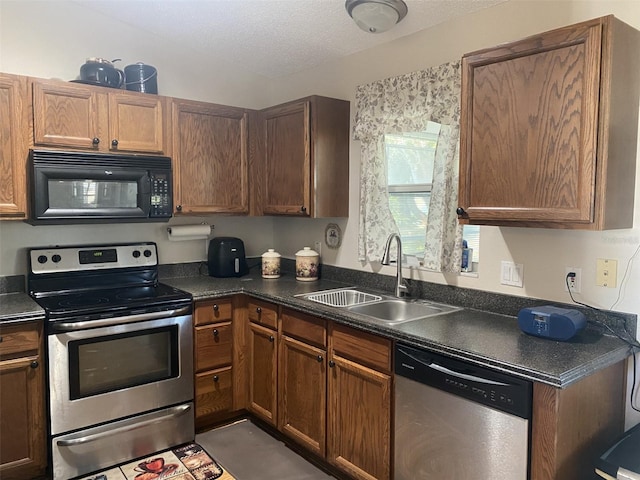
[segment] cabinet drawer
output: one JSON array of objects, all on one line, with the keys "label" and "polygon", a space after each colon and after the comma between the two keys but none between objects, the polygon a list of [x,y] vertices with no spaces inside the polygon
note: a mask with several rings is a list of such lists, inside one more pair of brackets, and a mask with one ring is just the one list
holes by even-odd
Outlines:
[{"label": "cabinet drawer", "polygon": [[216,300],[197,302],[195,308],[195,317],[194,324],[197,326],[216,322],[227,321],[231,321],[233,311],[231,298],[221,298]]},{"label": "cabinet drawer", "polygon": [[214,414],[230,411],[232,408],[233,391],[232,386],[232,367],[218,369],[196,374],[195,379],[195,413],[196,419]]},{"label": "cabinet drawer", "polygon": [[318,346],[326,347],[326,321],[317,317],[294,311],[283,308],[282,317],[282,329],[283,333],[289,336],[307,341]]},{"label": "cabinet drawer", "polygon": [[195,365],[196,371],[201,371],[232,364],[232,324],[229,322],[197,327],[195,329]]},{"label": "cabinet drawer", "polygon": [[0,326],[0,356],[13,355],[18,353],[38,350],[39,346],[39,326],[35,323],[30,323],[26,324],[16,324],[9,326]]},{"label": "cabinet drawer", "polygon": [[277,305],[255,299],[251,299],[248,304],[248,316],[250,321],[266,326],[272,329],[277,329]]},{"label": "cabinet drawer", "polygon": [[391,341],[382,337],[334,323],[332,327],[331,338],[332,351],[346,358],[352,359],[368,366],[387,372],[391,372]]}]

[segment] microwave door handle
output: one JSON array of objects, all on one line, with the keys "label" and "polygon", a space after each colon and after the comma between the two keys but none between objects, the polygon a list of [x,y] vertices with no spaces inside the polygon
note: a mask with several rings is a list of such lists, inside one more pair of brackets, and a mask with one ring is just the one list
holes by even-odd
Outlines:
[{"label": "microwave door handle", "polygon": [[121,325],[127,323],[132,323],[141,321],[175,317],[188,314],[191,308],[190,305],[182,308],[167,311],[155,312],[133,315],[129,315],[122,317],[116,317],[103,319],[82,321],[78,322],[54,322],[53,327],[54,331],[61,332],[68,332],[82,330],[89,328],[114,326],[115,325]]},{"label": "microwave door handle", "polygon": [[182,405],[172,408],[168,414],[142,421],[129,424],[103,432],[65,440],[58,440],[57,445],[64,447],[70,447],[87,443],[110,437],[111,436],[136,430],[153,424],[160,423],[169,419],[177,417],[182,415],[192,408],[190,404],[188,405]]}]

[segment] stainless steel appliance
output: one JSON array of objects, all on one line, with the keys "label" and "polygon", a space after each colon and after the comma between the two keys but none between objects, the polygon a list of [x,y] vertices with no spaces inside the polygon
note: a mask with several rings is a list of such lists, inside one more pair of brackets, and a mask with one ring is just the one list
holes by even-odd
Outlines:
[{"label": "stainless steel appliance", "polygon": [[30,271],[28,281],[30,295],[46,310],[50,443],[54,479],[68,479],[194,440],[193,382],[192,299],[190,294],[158,282],[157,246],[153,243],[37,248],[29,250]]},{"label": "stainless steel appliance", "polygon": [[59,224],[111,222],[115,220],[133,222],[168,221],[173,212],[171,159],[167,157],[94,153],[90,152],[68,152],[48,150],[30,150],[31,214],[30,224]]},{"label": "stainless steel appliance", "polygon": [[532,387],[530,382],[409,346],[398,344],[395,349],[395,442],[394,480],[458,480],[467,478],[501,480],[527,480],[529,473],[528,469]]}]

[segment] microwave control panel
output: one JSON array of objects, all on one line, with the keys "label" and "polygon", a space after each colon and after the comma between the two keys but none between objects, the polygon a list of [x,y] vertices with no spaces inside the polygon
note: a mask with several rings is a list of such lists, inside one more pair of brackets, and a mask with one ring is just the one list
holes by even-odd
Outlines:
[{"label": "microwave control panel", "polygon": [[172,193],[169,179],[170,174],[151,172],[151,209],[149,215],[151,217],[171,217],[173,208],[172,203]]}]

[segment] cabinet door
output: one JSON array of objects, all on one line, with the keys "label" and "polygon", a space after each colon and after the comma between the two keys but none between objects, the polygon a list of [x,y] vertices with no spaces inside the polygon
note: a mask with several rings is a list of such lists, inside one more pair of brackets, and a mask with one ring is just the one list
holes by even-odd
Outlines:
[{"label": "cabinet door", "polygon": [[285,336],[280,341],[279,368],[279,402],[278,426],[281,431],[290,436],[303,445],[309,450],[323,457],[325,452],[326,426],[326,351]]},{"label": "cabinet door", "polygon": [[43,379],[43,366],[39,355],[0,361],[0,404],[2,408],[0,419],[0,478],[7,480],[16,479],[36,478],[43,473],[46,465],[45,430]]},{"label": "cabinet door", "polygon": [[505,221],[593,224],[595,212],[595,193],[597,162],[602,43],[602,24],[591,22],[558,30],[462,57],[461,158],[459,200],[464,219],[490,224]]},{"label": "cabinet door", "polygon": [[275,426],[277,419],[277,363],[276,332],[251,322],[249,328],[249,410],[265,421]]},{"label": "cabinet door", "polygon": [[391,428],[391,377],[341,357],[333,356],[329,365],[328,385],[329,389],[328,402],[327,460],[357,479],[370,480],[385,480],[390,478]]},{"label": "cabinet door", "polygon": [[165,138],[165,98],[152,95],[125,93],[109,93],[109,136],[108,141],[109,149],[113,151],[140,152],[156,154],[166,153]]},{"label": "cabinet door", "polygon": [[38,80],[33,82],[33,112],[34,144],[38,146],[71,147],[99,150],[101,141],[104,145],[106,139],[101,137],[107,133],[102,127],[107,112],[99,107],[99,97],[93,88],[52,81]]},{"label": "cabinet door", "polygon": [[175,200],[176,210],[180,213],[247,213],[249,208],[248,171],[248,117],[245,109],[174,99],[172,107],[172,119],[174,156]]},{"label": "cabinet door", "polygon": [[309,102],[305,101],[263,111],[263,123],[265,143],[264,186],[264,199],[263,214],[280,214],[304,216],[309,216],[311,212],[311,145],[310,106]]},{"label": "cabinet door", "polygon": [[198,372],[218,367],[229,365],[232,363],[232,347],[233,341],[232,324],[229,322],[202,326],[195,327],[195,368]]},{"label": "cabinet door", "polygon": [[12,75],[0,74],[0,218],[9,218],[22,219],[26,218],[27,198],[26,171],[27,167],[28,143],[26,133],[28,126],[28,116],[26,112],[27,98],[27,90],[26,77],[20,77]]}]

